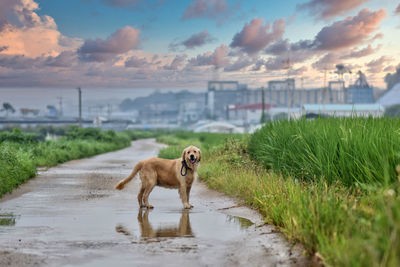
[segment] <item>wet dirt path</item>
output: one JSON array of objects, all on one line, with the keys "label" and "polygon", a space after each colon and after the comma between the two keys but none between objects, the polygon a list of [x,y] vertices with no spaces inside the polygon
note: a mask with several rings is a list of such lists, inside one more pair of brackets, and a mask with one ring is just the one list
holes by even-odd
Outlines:
[{"label": "wet dirt path", "polygon": [[239,205],[233,200],[217,192],[208,189],[200,182],[196,182],[192,189],[191,202],[195,207],[189,211],[183,210],[177,191],[156,187],[150,195],[150,202],[155,208],[149,211],[139,209],[136,197],[140,181],[137,177],[122,191],[112,190],[116,182],[128,175],[135,163],[143,159],[157,155],[158,151],[163,145],[156,143],[152,138],[132,142],[132,147],[86,159],[71,161],[42,172],[35,178],[0,200],[0,266],[174,266],[303,266],[308,264],[298,248],[291,247],[284,239],[280,233],[276,233],[271,226],[260,226],[262,219],[255,211]]}]

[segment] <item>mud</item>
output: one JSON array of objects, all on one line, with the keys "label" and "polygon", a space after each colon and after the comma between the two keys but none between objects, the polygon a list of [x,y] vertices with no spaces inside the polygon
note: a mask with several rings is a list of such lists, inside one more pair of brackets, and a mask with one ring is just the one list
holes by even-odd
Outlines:
[{"label": "mud", "polygon": [[0,200],[0,262],[0,266],[139,266],[279,266],[308,266],[308,260],[302,255],[300,247],[292,246],[272,226],[264,225],[258,213],[241,205],[234,200],[209,189],[203,184],[197,181],[192,188],[191,199],[194,208],[189,211],[183,210],[177,191],[161,188],[155,188],[150,196],[150,203],[155,206],[154,210],[139,209],[136,197],[140,180],[135,178],[123,191],[115,191],[113,187],[117,181],[128,175],[135,163],[145,158],[155,156],[162,145],[157,143],[152,139],[133,141],[132,146],[126,149],[86,159],[72,161],[40,172],[38,176]]}]

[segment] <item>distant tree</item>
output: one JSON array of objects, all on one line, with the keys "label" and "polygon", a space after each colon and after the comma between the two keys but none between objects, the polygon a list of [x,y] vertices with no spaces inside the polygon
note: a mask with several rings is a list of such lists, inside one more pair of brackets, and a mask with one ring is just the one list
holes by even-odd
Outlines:
[{"label": "distant tree", "polygon": [[10,103],[5,102],[4,104],[3,102],[3,107],[0,111],[4,111],[6,112],[6,116],[8,116],[9,112],[14,113],[15,113],[15,109],[13,107]]},{"label": "distant tree", "polygon": [[337,64],[336,67],[337,70],[335,71],[339,76],[340,81],[343,81],[343,74],[346,73],[352,73],[350,69],[346,67],[342,64]]},{"label": "distant tree", "polygon": [[391,88],[398,83],[400,83],[400,65],[399,65],[396,70],[396,72],[392,74],[388,73],[385,77],[384,80],[386,82],[388,91]]},{"label": "distant tree", "polygon": [[130,99],[131,98],[127,98],[123,100],[119,105],[120,110],[122,111],[126,111],[130,110],[134,108],[134,100]]}]

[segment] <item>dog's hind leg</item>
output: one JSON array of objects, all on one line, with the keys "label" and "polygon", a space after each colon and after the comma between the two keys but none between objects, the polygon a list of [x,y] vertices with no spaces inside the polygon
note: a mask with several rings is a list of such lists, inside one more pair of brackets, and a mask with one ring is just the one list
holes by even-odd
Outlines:
[{"label": "dog's hind leg", "polygon": [[144,206],[150,209],[154,208],[153,207],[153,206],[149,204],[148,199],[151,192],[156,185],[156,180],[151,181],[149,178],[149,180],[150,182],[147,183],[144,190],[143,197]]},{"label": "dog's hind leg", "polygon": [[143,203],[143,196],[145,191],[145,187],[143,183],[142,181],[141,186],[137,197],[138,199],[139,207],[141,208],[146,206]]}]

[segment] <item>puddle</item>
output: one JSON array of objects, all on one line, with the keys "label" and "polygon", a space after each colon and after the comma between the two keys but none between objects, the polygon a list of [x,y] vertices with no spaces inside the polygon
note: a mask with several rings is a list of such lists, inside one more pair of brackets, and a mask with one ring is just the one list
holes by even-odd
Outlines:
[{"label": "puddle", "polygon": [[254,224],[251,220],[242,217],[227,215],[228,219],[239,225],[242,229],[246,229]]},{"label": "puddle", "polygon": [[16,216],[12,214],[0,214],[0,226],[14,226],[16,221]]},{"label": "puddle", "polygon": [[228,215],[222,213],[206,211],[190,211],[186,210],[178,211],[160,211],[144,209],[139,209],[137,216],[137,223],[118,223],[115,229],[116,232],[126,236],[134,243],[138,241],[143,242],[157,242],[172,238],[191,238],[195,237],[200,238],[227,240],[233,237],[244,233],[246,229],[254,224],[250,220],[240,217]]},{"label": "puddle", "polygon": [[[182,211],[180,219],[178,224],[168,223],[153,227],[149,220],[149,216],[150,210],[146,209],[139,209],[137,218],[138,224],[140,231],[140,237],[145,240],[152,239],[163,238],[186,237],[194,237],[193,231],[192,231],[190,223],[189,211],[186,210]],[[123,234],[127,236],[134,236],[125,226],[121,225],[116,225],[116,231]]]}]

